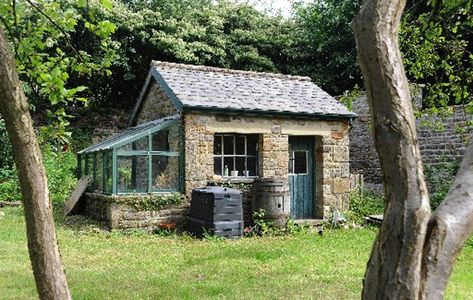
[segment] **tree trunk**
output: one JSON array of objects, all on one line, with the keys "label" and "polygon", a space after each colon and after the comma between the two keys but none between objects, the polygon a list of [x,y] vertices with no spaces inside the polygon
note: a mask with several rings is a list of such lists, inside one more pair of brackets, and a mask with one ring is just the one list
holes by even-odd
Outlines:
[{"label": "tree trunk", "polygon": [[373,119],[375,142],[380,161],[384,181],[386,206],[383,223],[373,247],[365,276],[362,297],[366,299],[414,299],[423,298],[434,299],[442,297],[456,256],[473,230],[472,151],[470,146],[453,188],[430,221],[431,216],[428,196],[418,144],[409,88],[399,49],[398,38],[398,28],[406,0],[366,0],[353,22],[359,62],[362,72]]},{"label": "tree trunk", "polygon": [[57,244],[51,205],[45,172],[39,147],[36,138],[26,98],[22,90],[16,69],[15,62],[2,28],[0,26],[0,110],[6,122],[6,127],[13,150],[14,158],[18,171],[25,212],[29,253],[38,292],[41,299],[71,299]]},{"label": "tree trunk", "polygon": [[359,62],[363,75],[373,119],[376,148],[379,154],[385,189],[386,209],[384,215],[384,220],[372,251],[365,277],[363,295],[364,299],[415,299],[418,291],[422,251],[426,229],[430,214],[428,194],[424,178],[421,157],[416,134],[415,123],[407,79],[404,70],[399,49],[397,32],[405,1],[369,0],[364,3],[360,12],[355,18],[353,24],[357,45]]},{"label": "tree trunk", "polygon": [[422,265],[421,288],[420,295],[422,299],[442,299],[457,256],[460,252],[467,240],[473,232],[473,136],[471,136],[469,145],[455,180],[446,197],[433,215],[429,224]]}]

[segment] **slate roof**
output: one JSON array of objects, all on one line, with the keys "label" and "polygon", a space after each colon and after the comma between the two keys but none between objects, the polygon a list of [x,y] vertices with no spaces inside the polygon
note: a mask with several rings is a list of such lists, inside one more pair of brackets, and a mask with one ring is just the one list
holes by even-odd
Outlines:
[{"label": "slate roof", "polygon": [[[314,84],[309,77],[292,76],[288,75],[225,69],[221,68],[152,61],[150,73],[171,99],[179,110],[201,110],[255,113],[292,115],[314,117],[355,118],[356,114],[350,111],[333,97]],[[134,114],[138,112],[144,92],[142,93],[135,109]]]}]

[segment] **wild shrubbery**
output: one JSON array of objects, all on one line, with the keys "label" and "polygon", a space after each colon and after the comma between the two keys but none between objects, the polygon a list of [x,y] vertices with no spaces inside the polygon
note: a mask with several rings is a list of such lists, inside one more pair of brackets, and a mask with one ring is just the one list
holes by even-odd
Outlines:
[{"label": "wild shrubbery", "polygon": [[430,201],[432,210],[435,210],[443,200],[447,194],[454,180],[458,170],[460,166],[459,162],[444,160],[436,164],[425,164],[425,172],[428,186],[430,194]]},{"label": "wild shrubbery", "polygon": [[[77,163],[75,155],[72,151],[62,151],[47,145],[42,148],[43,159],[48,179],[48,185],[52,202],[54,206],[60,205],[66,201],[70,194],[76,183],[75,171],[77,166]],[[21,196],[18,179],[18,175],[16,169],[14,167],[8,168],[0,169],[0,201],[17,201],[21,200]]]},{"label": "wild shrubbery", "polygon": [[349,210],[346,214],[348,220],[353,222],[357,224],[363,224],[365,216],[383,214],[384,208],[384,201],[382,196],[374,192],[366,190],[364,191],[355,191],[350,194],[350,201]]}]

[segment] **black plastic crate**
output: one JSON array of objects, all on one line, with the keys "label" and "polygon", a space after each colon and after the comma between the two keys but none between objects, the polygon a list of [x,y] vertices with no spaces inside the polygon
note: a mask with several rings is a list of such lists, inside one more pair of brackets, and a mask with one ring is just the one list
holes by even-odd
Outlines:
[{"label": "black plastic crate", "polygon": [[243,213],[241,192],[238,190],[220,187],[205,187],[207,188],[193,189],[188,219],[188,231],[202,237],[204,232],[230,238],[234,238],[242,236],[243,230]]},{"label": "black plastic crate", "polygon": [[232,221],[239,220],[243,213],[241,196],[241,192],[234,189],[218,187],[206,187],[208,188],[194,189],[193,191],[190,205],[189,216],[198,219],[211,222],[214,221]]},{"label": "black plastic crate", "polygon": [[188,228],[190,232],[200,237],[201,237],[206,233],[229,238],[237,238],[243,236],[243,221],[228,221],[208,222],[190,217],[188,217]]}]

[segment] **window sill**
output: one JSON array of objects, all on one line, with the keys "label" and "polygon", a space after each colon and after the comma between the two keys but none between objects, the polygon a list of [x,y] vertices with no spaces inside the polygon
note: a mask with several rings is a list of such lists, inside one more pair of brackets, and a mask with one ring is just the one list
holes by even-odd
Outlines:
[{"label": "window sill", "polygon": [[224,176],[220,177],[220,182],[227,183],[253,183],[259,177],[255,176],[250,176],[246,177],[242,176]]}]

